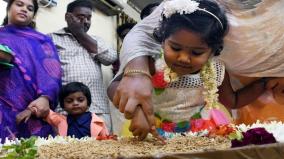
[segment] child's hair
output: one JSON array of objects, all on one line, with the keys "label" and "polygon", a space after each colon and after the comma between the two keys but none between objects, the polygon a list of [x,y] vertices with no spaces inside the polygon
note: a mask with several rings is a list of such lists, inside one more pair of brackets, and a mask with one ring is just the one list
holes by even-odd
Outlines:
[{"label": "child's hair", "polygon": [[[2,25],[7,25],[8,23],[8,12],[15,0],[9,0],[6,8],[6,15],[3,21]],[[38,1],[36,0],[32,0],[34,7],[34,16],[35,16],[39,8],[38,3]],[[30,27],[35,28],[35,22],[32,21],[29,25]]]},{"label": "child's hair", "polygon": [[59,101],[60,105],[64,110],[64,99],[68,96],[73,93],[80,92],[81,92],[86,96],[87,100],[87,105],[90,106],[91,104],[91,94],[89,88],[84,84],[80,82],[73,82],[69,83],[63,86],[62,87],[59,93]]},{"label": "child's hair", "polygon": [[158,6],[159,6],[160,3],[158,2],[154,3],[151,3],[144,7],[142,10],[140,14],[140,18],[143,19],[152,13],[153,9],[154,8]]},{"label": "child's hair", "polygon": [[117,31],[116,29],[118,35],[122,40],[123,38],[123,34],[122,36],[123,31],[127,29],[131,30],[136,24],[134,23],[125,23],[117,27]]},{"label": "child's hair", "polygon": [[92,11],[94,8],[94,6],[92,2],[88,0],[76,0],[68,4],[67,8],[67,12],[71,12],[70,13],[74,11],[75,8],[79,7],[83,7],[90,8]]},{"label": "child's hair", "polygon": [[[177,31],[181,29],[186,29],[195,33],[199,34],[202,38],[212,50],[215,56],[219,55],[223,48],[223,39],[227,33],[229,29],[228,21],[226,16],[225,9],[220,7],[217,3],[211,0],[190,0],[199,3],[198,9],[199,7],[200,9],[193,12],[187,14],[183,12],[182,14],[178,13],[173,13],[170,17],[166,17],[163,13],[163,18],[158,29],[157,27],[154,32],[154,36],[158,42],[164,42],[169,36],[173,34]],[[209,12],[213,14],[209,14]]]}]

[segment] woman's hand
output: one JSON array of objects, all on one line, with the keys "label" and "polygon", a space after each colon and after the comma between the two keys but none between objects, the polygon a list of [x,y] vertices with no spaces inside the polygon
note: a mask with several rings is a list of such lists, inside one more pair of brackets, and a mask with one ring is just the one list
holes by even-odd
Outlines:
[{"label": "woman's hand", "polygon": [[114,95],[113,102],[114,105],[119,108],[120,112],[124,113],[125,118],[130,119],[131,119],[135,116],[134,114],[136,110],[138,105],[140,105],[144,113],[149,124],[149,125],[154,126],[155,124],[155,119],[153,110],[152,99],[152,89],[153,89],[151,81],[149,77],[145,75],[141,74],[136,74],[132,76],[124,76],[120,82],[118,86]]},{"label": "woman's hand", "polygon": [[278,78],[273,78],[268,81],[266,85],[267,89],[270,89],[272,91],[275,101],[280,104],[284,104],[284,77],[280,77]]},{"label": "woman's hand", "polygon": [[4,62],[10,63],[12,60],[13,56],[11,54],[0,51],[0,63],[1,61]]},{"label": "woman's hand", "polygon": [[41,118],[45,118],[48,114],[50,109],[49,105],[49,101],[47,97],[43,96],[42,96],[38,98],[32,102],[28,105],[28,108],[32,110],[36,117]]},{"label": "woman's hand", "polygon": [[276,77],[274,78],[269,78],[269,79],[266,84],[266,88],[269,89],[279,89],[279,87],[283,87],[284,89],[283,85],[284,87],[284,77]]},{"label": "woman's hand", "polygon": [[[124,113],[125,118],[132,119],[136,110],[138,105],[141,106],[145,116],[152,130],[156,130],[155,127],[155,120],[152,102],[152,92],[153,88],[151,80],[146,74],[142,73],[137,73],[129,75],[123,77],[116,89],[113,99],[113,103],[118,109],[119,107],[120,112]],[[134,59],[129,62],[125,68],[125,70],[140,70],[144,72],[149,72],[149,57],[145,56],[141,56]]]},{"label": "woman's hand", "polygon": [[26,109],[18,114],[17,113],[16,119],[16,123],[19,124],[23,121],[26,123],[31,116],[32,115],[32,111],[28,108],[29,109]]}]

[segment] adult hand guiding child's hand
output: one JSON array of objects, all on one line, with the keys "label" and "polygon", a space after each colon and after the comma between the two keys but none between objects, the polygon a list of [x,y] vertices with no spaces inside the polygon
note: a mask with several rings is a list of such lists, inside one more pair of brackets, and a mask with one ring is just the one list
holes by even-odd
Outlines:
[{"label": "adult hand guiding child's hand", "polygon": [[[154,137],[160,138],[156,130],[155,123],[155,119],[152,102],[152,92],[153,88],[152,84],[151,79],[145,72],[149,72],[148,63],[148,57],[138,57],[131,61],[126,68],[126,72],[130,70],[136,70],[135,73],[125,74],[119,84],[115,92],[113,99],[113,104],[119,109],[122,114],[123,112],[126,119],[133,119],[135,115],[136,110],[141,107],[147,120],[149,125],[149,129],[147,133],[152,133]],[[146,138],[145,133],[137,133],[142,135],[137,135],[142,139]]]}]

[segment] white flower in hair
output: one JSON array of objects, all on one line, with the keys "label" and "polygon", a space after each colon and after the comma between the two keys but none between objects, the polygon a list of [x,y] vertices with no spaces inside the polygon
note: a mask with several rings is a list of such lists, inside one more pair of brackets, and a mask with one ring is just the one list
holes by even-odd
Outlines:
[{"label": "white flower in hair", "polygon": [[210,15],[216,19],[219,23],[223,30],[223,28],[224,28],[222,23],[220,19],[214,14],[212,12],[208,11],[207,10],[203,8],[199,8],[199,5],[200,3],[193,0],[173,0],[165,2],[164,7],[163,13],[162,14],[167,18],[168,18],[173,15],[173,14],[178,13],[182,15],[183,14],[190,14],[198,10],[206,13]]},{"label": "white flower in hair", "polygon": [[189,14],[194,12],[199,9],[199,3],[195,1],[191,0],[173,0],[165,2],[164,6],[163,15],[167,18],[168,18],[172,15],[176,13],[183,14]]}]

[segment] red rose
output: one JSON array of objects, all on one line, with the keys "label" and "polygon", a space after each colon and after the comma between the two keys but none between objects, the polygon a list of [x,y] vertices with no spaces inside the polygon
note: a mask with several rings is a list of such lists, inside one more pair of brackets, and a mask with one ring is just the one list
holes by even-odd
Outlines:
[{"label": "red rose", "polygon": [[164,72],[156,72],[152,77],[152,83],[154,88],[166,88],[168,84],[165,80],[164,82]]},{"label": "red rose", "polygon": [[174,128],[176,127],[176,124],[171,122],[165,122],[161,123],[161,125],[162,130],[164,130],[166,132],[174,132]]}]

